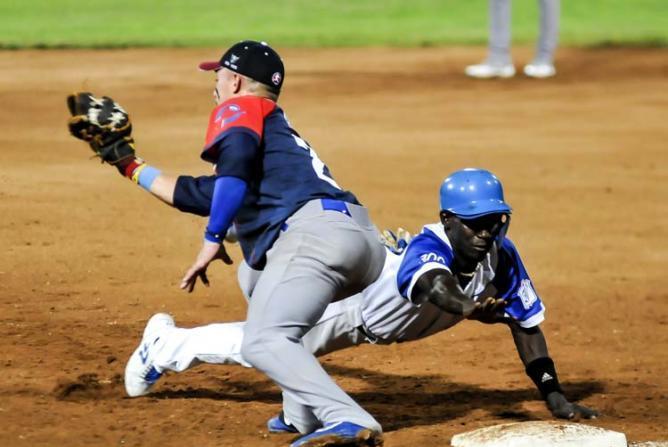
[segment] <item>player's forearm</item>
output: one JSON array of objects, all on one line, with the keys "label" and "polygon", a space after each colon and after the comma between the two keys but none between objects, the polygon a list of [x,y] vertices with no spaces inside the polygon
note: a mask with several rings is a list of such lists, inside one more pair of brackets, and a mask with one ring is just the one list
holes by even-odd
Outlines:
[{"label": "player's forearm", "polygon": [[473,304],[469,298],[464,298],[445,293],[433,293],[428,295],[427,300],[445,312],[451,313],[456,315],[467,316],[473,311]]},{"label": "player's forearm", "polygon": [[205,239],[210,242],[221,243],[236,214],[241,206],[246,192],[247,186],[246,182],[238,178],[229,176],[225,176],[216,178],[211,207],[211,212],[208,224],[205,233]]},{"label": "player's forearm", "polygon": [[476,306],[475,302],[464,294],[453,275],[447,271],[438,269],[429,271],[423,274],[417,281],[412,294],[412,300],[417,304],[429,301],[443,311],[457,315],[467,316],[471,314]]},{"label": "player's forearm", "polygon": [[177,178],[163,174],[161,174],[156,177],[149,190],[151,194],[170,206],[174,206],[174,194],[176,186]]},{"label": "player's forearm", "polygon": [[555,417],[569,419],[576,417],[582,417],[588,419],[597,417],[598,413],[594,410],[568,401],[561,387],[554,362],[549,356],[544,335],[538,326],[528,329],[524,329],[515,324],[510,325],[518,352],[525,366],[526,373],[536,386],[551,412]]},{"label": "player's forearm", "polygon": [[540,327],[527,328],[523,328],[516,324],[511,324],[510,326],[518,353],[525,367],[526,373],[532,380],[540,392],[543,399],[547,401],[548,396],[553,396],[557,393],[563,395],[553,360],[549,356],[545,339]]},{"label": "player's forearm", "polygon": [[565,396],[560,384],[554,361],[549,357],[545,337],[538,326],[528,329],[524,329],[515,324],[510,325],[518,352],[525,366],[526,373],[535,385],[553,416],[566,419],[571,419],[575,417],[594,418],[598,415],[596,411],[580,405],[569,402]]},{"label": "player's forearm", "polygon": [[517,351],[525,367],[530,363],[535,360],[542,357],[548,357],[549,355],[545,338],[539,326],[531,328],[523,328],[515,323],[509,325],[510,327]]},{"label": "player's forearm", "polygon": [[211,196],[216,175],[195,177],[183,175],[177,177],[165,174],[160,170],[148,164],[140,158],[135,158],[124,162],[124,166],[117,166],[119,172],[163,202],[184,212],[195,214],[201,216],[209,216],[211,207]]},{"label": "player's forearm", "polygon": [[162,173],[162,171],[148,164],[143,159],[136,157],[120,162],[117,168],[121,174],[131,180],[136,184],[149,192],[154,196],[170,206],[174,206],[174,193],[176,186],[176,178]]}]

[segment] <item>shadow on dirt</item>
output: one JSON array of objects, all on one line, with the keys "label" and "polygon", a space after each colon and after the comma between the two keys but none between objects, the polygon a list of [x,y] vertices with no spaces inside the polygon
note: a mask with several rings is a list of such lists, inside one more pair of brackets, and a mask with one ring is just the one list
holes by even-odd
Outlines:
[{"label": "shadow on dirt", "polygon": [[[495,390],[474,385],[452,382],[442,375],[404,376],[389,374],[358,368],[337,367],[329,368],[330,373],[349,377],[360,376],[370,385],[371,390],[353,393],[353,397],[365,408],[375,415],[379,415],[381,423],[386,431],[420,425],[430,425],[465,416],[473,410],[483,409],[500,418],[516,421],[534,420],[539,418],[522,408],[522,402],[541,399],[538,391],[532,386],[528,388],[511,390]],[[564,382],[563,387],[570,400],[580,400],[605,390],[603,383],[598,381]]]},{"label": "shadow on dirt", "polygon": [[[516,421],[534,420],[539,418],[522,408],[522,402],[541,399],[538,393],[533,387],[511,390],[501,390],[485,389],[474,385],[452,382],[442,375],[402,376],[364,369],[328,364],[328,372],[345,380],[354,379],[363,381],[366,389],[351,393],[354,399],[373,414],[379,415],[385,430],[389,431],[419,425],[430,425],[465,416],[475,409],[485,409],[498,418]],[[153,393],[149,397],[160,399],[208,399],[243,402],[254,401],[279,404],[282,400],[280,394],[272,383],[266,380],[248,382],[228,379],[217,379],[211,389],[201,388],[188,388],[180,390],[164,390]],[[603,383],[598,381],[565,382],[563,386],[570,400],[580,400],[605,390]]]},{"label": "shadow on dirt", "polygon": [[87,373],[79,376],[75,380],[61,379],[59,380],[53,390],[53,394],[57,400],[76,402],[83,402],[92,400],[109,399],[117,395],[123,388],[123,380],[119,373],[109,378],[103,378],[94,373]]}]

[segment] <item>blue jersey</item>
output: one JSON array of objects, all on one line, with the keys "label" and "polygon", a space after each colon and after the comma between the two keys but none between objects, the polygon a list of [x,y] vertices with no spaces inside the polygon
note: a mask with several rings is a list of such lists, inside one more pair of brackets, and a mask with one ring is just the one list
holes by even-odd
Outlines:
[{"label": "blue jersey", "polygon": [[[511,318],[523,327],[534,327],[544,320],[544,306],[534,289],[516,248],[507,237],[499,244],[495,242],[487,256],[478,264],[473,276],[464,289],[464,293],[476,301],[490,296],[504,299],[508,302],[505,308],[506,316]],[[452,273],[454,254],[450,243],[441,224],[426,225],[422,232],[412,240],[407,249],[397,274],[397,289],[404,298],[409,300],[416,282],[426,272],[435,269],[443,269]]]},{"label": "blue jersey", "polygon": [[243,202],[234,220],[244,257],[251,267],[261,269],[266,261],[265,256],[278,236],[285,221],[308,201],[320,198],[329,198],[355,204],[359,203],[353,194],[340,188],[332,177],[327,167],[323,164],[309,145],[291,127],[283,112],[273,101],[255,96],[244,96],[226,101],[215,108],[211,115],[205,146],[201,156],[205,160],[216,164],[217,176],[228,176],[240,178],[247,183],[247,191]]}]

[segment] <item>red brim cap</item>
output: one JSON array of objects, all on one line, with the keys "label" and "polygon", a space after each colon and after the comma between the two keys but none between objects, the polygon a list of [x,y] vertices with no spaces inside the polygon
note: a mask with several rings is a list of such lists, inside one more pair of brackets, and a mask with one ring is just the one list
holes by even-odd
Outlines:
[{"label": "red brim cap", "polygon": [[220,62],[218,61],[207,61],[209,62],[204,62],[200,63],[198,67],[199,67],[200,70],[205,71],[217,70],[221,68]]}]

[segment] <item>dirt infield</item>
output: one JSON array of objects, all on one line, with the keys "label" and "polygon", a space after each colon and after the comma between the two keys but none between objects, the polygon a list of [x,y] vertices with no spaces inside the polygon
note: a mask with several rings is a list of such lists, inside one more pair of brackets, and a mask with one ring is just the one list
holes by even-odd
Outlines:
[{"label": "dirt infield", "polygon": [[[403,226],[413,231],[437,218],[437,187],[447,173],[465,166],[483,166],[499,174],[515,212],[510,232],[548,309],[544,330],[567,394],[604,413],[593,425],[625,432],[630,440],[668,439],[668,85],[667,50],[562,50],[558,58],[559,77],[549,80],[473,81],[462,76],[463,66],[484,57],[482,48],[283,51],[288,71],[282,102],[291,119],[329,165],[340,184],[353,190],[370,209],[379,227]],[[0,241],[0,427],[0,446],[286,446],[292,437],[267,434],[264,422],[280,409],[280,393],[262,374],[238,367],[202,367],[165,378],[148,398],[125,399],[121,374],[147,318],[156,311],[168,311],[184,326],[244,318],[244,301],[236,286],[235,269],[216,264],[210,271],[211,287],[187,296],[176,285],[198,251],[205,221],[175,212],[89,157],[86,147],[67,135],[65,95],[84,88],[117,98],[132,113],[140,155],[166,172],[200,174],[211,171],[198,157],[211,107],[212,76],[195,71],[197,62],[219,55],[213,50],[50,51],[0,52]],[[325,367],[385,426],[387,446],[444,446],[454,433],[504,422],[550,418],[522,367],[507,329],[468,322],[424,341],[387,347],[365,346],[324,357]],[[517,50],[517,61],[527,61],[532,51]]]}]

